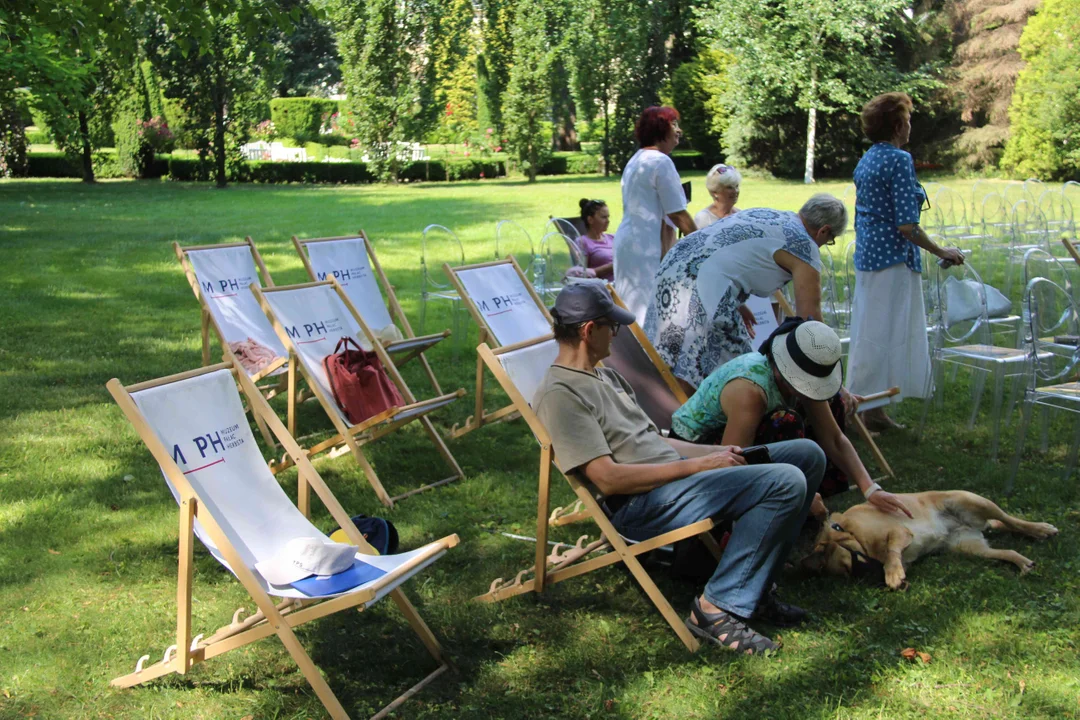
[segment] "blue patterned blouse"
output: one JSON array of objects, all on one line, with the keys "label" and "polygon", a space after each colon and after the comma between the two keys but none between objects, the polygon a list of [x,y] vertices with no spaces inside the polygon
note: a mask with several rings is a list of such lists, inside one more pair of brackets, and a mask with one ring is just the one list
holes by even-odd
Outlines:
[{"label": "blue patterned blouse", "polygon": [[855,268],[860,271],[878,271],[903,263],[914,272],[921,272],[921,254],[919,248],[896,229],[901,225],[919,223],[925,193],[917,181],[911,155],[888,142],[877,142],[861,158],[854,172],[854,181],[856,188],[856,215],[855,219],[856,247],[854,258]]}]

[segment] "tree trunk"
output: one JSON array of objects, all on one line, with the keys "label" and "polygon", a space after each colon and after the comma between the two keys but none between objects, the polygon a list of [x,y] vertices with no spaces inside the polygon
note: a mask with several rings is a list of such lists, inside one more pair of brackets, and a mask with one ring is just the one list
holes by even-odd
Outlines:
[{"label": "tree trunk", "polygon": [[79,136],[81,143],[81,149],[82,181],[85,183],[94,183],[96,179],[94,173],[92,158],[92,151],[88,119],[85,110],[78,111],[79,132]]},{"label": "tree trunk", "polygon": [[224,93],[221,88],[222,82],[219,77],[218,81],[218,91],[215,95],[214,106],[215,119],[214,124],[214,140],[213,144],[215,168],[215,183],[217,188],[224,188],[227,184],[226,172],[225,121],[225,106]]},{"label": "tree trunk", "polygon": [[604,121],[604,135],[602,152],[604,163],[604,176],[607,177],[610,175],[610,151],[609,128],[609,116],[607,103],[607,99],[605,96],[603,109]]},{"label": "tree trunk", "polygon": [[814,168],[816,133],[816,67],[812,67],[811,72],[810,92],[811,100],[808,116],[806,147],[806,155],[804,175],[804,183],[809,184],[814,183]]}]

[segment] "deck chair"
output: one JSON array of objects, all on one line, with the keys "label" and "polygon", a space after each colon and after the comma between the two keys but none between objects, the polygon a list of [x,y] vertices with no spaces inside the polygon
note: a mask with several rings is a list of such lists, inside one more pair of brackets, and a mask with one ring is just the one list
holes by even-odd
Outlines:
[{"label": "deck chair", "polygon": [[[496,347],[512,347],[540,336],[550,335],[552,320],[535,287],[530,283],[513,257],[503,260],[457,267],[444,264],[444,270],[479,328],[479,343],[490,343]],[[461,427],[453,426],[450,436],[456,438],[492,423],[515,419],[519,416],[513,404],[489,413],[484,408],[484,363],[478,355],[476,368],[475,411]]]},{"label": "deck chair", "polygon": [[[141,657],[134,672],[112,680],[112,686],[128,688],[173,673],[186,674],[193,666],[276,633],[332,719],[346,719],[347,713],[296,636],[294,628],[315,619],[352,608],[363,610],[389,594],[439,666],[374,717],[383,717],[449,668],[439,643],[400,588],[401,584],[437,560],[459,541],[454,534],[407,553],[379,557],[370,546],[244,371],[231,362],[125,387],[116,378],[108,382],[109,391],[159,465],[169,489],[179,505],[179,556],[175,645],[169,646],[161,662],[144,668],[148,655]],[[312,488],[357,550],[351,586],[271,585],[255,566],[274,557],[291,539],[303,537],[327,538],[306,516],[306,501]],[[209,636],[192,636],[193,550],[195,536],[244,587],[258,611],[241,620],[242,607],[230,622]],[[248,425],[243,402],[268,425],[299,467],[300,507],[293,504],[267,468]],[[243,401],[236,385],[238,381],[243,391]]]},{"label": "deck chair", "polygon": [[[251,238],[247,237],[244,242],[184,247],[174,241],[173,248],[201,308],[202,366],[210,365],[210,331],[212,327],[227,357],[239,343],[255,342],[273,352],[277,359],[249,376],[256,383],[271,376],[279,376],[280,382],[260,388],[268,400],[283,391],[288,353],[247,288],[253,283],[273,287],[273,282],[261,257]],[[259,415],[255,420],[265,441],[273,447],[276,443]]]},{"label": "deck chair", "polygon": [[[271,320],[280,339],[289,349],[289,388],[296,388],[297,371],[303,375],[309,388],[323,408],[337,432],[334,436],[307,449],[311,457],[328,450],[334,455],[350,451],[383,504],[391,508],[395,501],[465,477],[463,472],[427,416],[432,412],[448,405],[465,394],[464,389],[418,402],[388,354],[335,278],[326,281],[261,289],[253,284],[250,290]],[[392,381],[398,388],[406,404],[394,407],[356,424],[349,422],[334,400],[322,362],[324,357],[333,352],[338,338],[349,336],[372,348]],[[452,472],[452,476],[393,497],[388,494],[361,447],[413,421],[419,421]],[[296,403],[290,400],[288,408],[288,431],[296,436]],[[294,462],[287,454],[271,468],[275,473],[292,466]]]},{"label": "deck chair", "polygon": [[382,340],[389,355],[399,367],[415,358],[420,362],[436,393],[442,395],[442,390],[424,352],[450,335],[449,329],[437,334],[416,336],[383,270],[373,247],[365,232],[361,229],[357,236],[349,236],[301,240],[294,236],[292,240],[312,281],[324,281],[329,276],[336,278],[353,304],[362,314],[366,322]]},{"label": "deck chair", "polygon": [[[603,360],[603,365],[619,372],[631,386],[640,406],[661,431],[670,431],[672,414],[688,400],[687,395],[640,326],[635,322],[623,329],[628,332],[621,332],[613,338],[609,356]],[[608,283],[607,288],[617,306],[627,309],[612,284]]]},{"label": "deck chair", "polygon": [[[499,578],[492,582],[488,592],[475,599],[482,602],[496,602],[528,592],[541,592],[548,586],[620,562],[624,564],[689,651],[696,651],[700,645],[637,559],[642,554],[689,537],[699,536],[718,559],[721,551],[710,533],[715,523],[709,518],[639,543],[633,543],[622,538],[611,524],[597,500],[583,482],[572,473],[563,473],[557,464],[548,432],[530,407],[527,398],[531,398],[557,353],[556,341],[549,335],[493,350],[485,342],[478,347],[480,357],[512,400],[514,406],[527,423],[540,445],[539,488],[537,519],[535,565],[518,573],[512,581],[506,582]],[[549,556],[547,553],[548,527],[562,523],[552,521],[548,515],[551,471],[553,467],[563,474],[577,496],[581,509],[573,520],[592,520],[598,527],[602,537],[590,543],[584,534],[574,546],[556,545]]]}]

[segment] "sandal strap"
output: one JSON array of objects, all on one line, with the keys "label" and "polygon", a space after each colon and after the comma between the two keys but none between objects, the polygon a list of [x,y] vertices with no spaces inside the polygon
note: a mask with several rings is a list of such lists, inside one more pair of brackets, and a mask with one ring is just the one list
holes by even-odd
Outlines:
[{"label": "sandal strap", "polygon": [[777,645],[772,641],[751,628],[735,616],[727,612],[712,614],[705,613],[700,607],[699,602],[695,599],[691,611],[699,628],[715,638],[717,642],[727,648],[742,651],[749,648],[755,654],[759,654],[767,650],[777,649]]}]

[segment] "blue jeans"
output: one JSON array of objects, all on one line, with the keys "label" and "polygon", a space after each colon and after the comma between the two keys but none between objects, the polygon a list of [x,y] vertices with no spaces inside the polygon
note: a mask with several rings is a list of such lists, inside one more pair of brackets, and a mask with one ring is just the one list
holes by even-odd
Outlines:
[{"label": "blue jeans", "polygon": [[633,497],[613,515],[612,522],[618,531],[629,539],[641,541],[707,518],[732,521],[733,529],[720,563],[703,591],[709,602],[741,617],[748,617],[754,612],[775,571],[780,568],[804,522],[823,475],[827,458],[818,444],[811,440],[797,439],[768,445],[772,464],[725,468],[698,473]]}]

